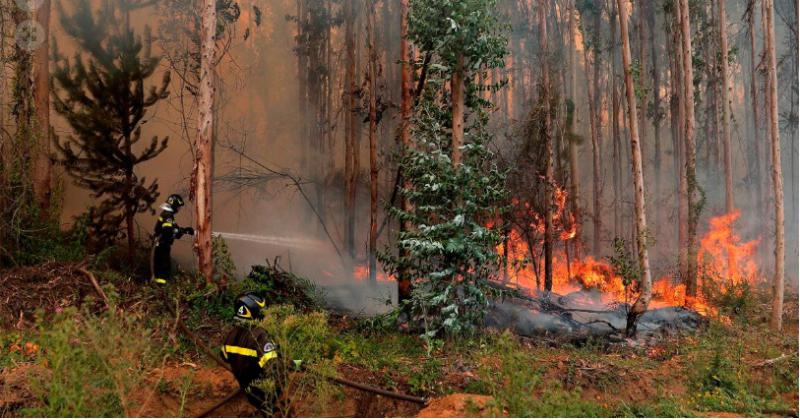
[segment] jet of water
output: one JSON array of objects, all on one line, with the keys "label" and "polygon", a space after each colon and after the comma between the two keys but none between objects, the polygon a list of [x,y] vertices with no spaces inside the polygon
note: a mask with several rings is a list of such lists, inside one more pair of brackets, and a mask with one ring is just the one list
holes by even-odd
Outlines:
[{"label": "jet of water", "polygon": [[293,238],[281,236],[259,235],[244,234],[228,232],[218,232],[216,231],[211,234],[220,236],[227,240],[236,240],[254,243],[267,244],[287,247],[300,248],[318,248],[324,245],[321,241],[298,238]]}]

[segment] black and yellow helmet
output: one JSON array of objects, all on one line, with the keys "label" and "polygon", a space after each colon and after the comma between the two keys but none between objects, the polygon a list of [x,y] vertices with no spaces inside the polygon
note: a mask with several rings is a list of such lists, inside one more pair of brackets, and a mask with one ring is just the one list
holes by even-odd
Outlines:
[{"label": "black and yellow helmet", "polygon": [[174,213],[177,213],[182,206],[184,206],[184,201],[182,197],[178,194],[172,194],[166,199],[166,204],[171,208]]},{"label": "black and yellow helmet", "polygon": [[243,320],[255,320],[263,318],[263,310],[266,305],[266,300],[262,297],[252,292],[246,292],[241,294],[236,298],[234,307],[235,311],[234,319]]}]

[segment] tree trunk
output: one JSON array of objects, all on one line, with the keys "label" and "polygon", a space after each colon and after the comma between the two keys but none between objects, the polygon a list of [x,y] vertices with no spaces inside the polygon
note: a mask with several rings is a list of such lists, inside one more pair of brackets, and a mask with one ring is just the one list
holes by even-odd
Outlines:
[{"label": "tree trunk", "polygon": [[626,333],[630,336],[635,334],[637,321],[640,315],[646,311],[652,295],[652,286],[647,246],[647,227],[645,207],[645,197],[641,150],[640,149],[635,96],[631,67],[631,56],[628,35],[627,20],[625,15],[624,0],[616,0],[619,12],[620,34],[622,41],[622,55],[628,111],[628,120],[631,144],[631,158],[634,186],[636,229],[636,240],[640,279],[639,287],[640,295],[630,310],[626,327]]},{"label": "tree trunk", "polygon": [[215,52],[216,11],[215,0],[203,0],[201,13],[201,49],[200,72],[200,94],[198,100],[198,124],[196,144],[195,181],[195,197],[197,224],[196,249],[198,256],[198,269],[207,284],[213,284],[213,263],[211,239],[211,195],[212,151],[214,80],[213,76]]},{"label": "tree trunk", "polygon": [[357,156],[359,152],[355,144],[357,125],[357,119],[354,114],[356,89],[355,36],[354,32],[355,16],[355,0],[345,0],[345,46],[346,52],[345,103],[345,190],[345,222],[344,237],[345,247],[351,257],[355,257],[355,203],[357,172]]},{"label": "tree trunk", "polygon": [[372,285],[376,284],[377,274],[376,254],[377,246],[377,222],[378,200],[377,133],[377,120],[376,115],[377,99],[377,55],[375,49],[374,20],[374,0],[368,0],[367,9],[368,54],[369,58],[368,68],[369,102],[369,142],[370,164],[370,218],[368,262],[369,266],[369,278]]},{"label": "tree trunk", "polygon": [[718,0],[718,17],[720,41],[721,64],[720,68],[721,76],[721,116],[723,151],[724,172],[725,176],[725,189],[726,193],[725,200],[726,212],[731,214],[734,210],[733,173],[732,164],[732,149],[730,135],[729,95],[728,46],[726,26],[726,15],[725,6],[726,0]]},{"label": "tree trunk", "polygon": [[[643,92],[639,106],[639,132],[643,141],[647,140],[647,104],[648,100],[647,95],[647,80],[646,76],[647,72],[646,48],[645,21],[645,8],[650,7],[650,2],[644,1],[634,2],[636,9],[638,28],[638,45],[639,75],[639,84]],[[625,12],[619,11],[620,18]]]},{"label": "tree trunk", "polygon": [[[400,0],[400,7],[401,29],[400,40],[401,90],[401,113],[400,140],[405,154],[413,148],[410,133],[410,125],[412,107],[411,102],[412,77],[411,64],[413,58],[410,52],[408,38],[408,0]],[[398,274],[398,303],[409,299],[411,294],[411,281],[406,270],[401,270]],[[401,207],[404,212],[412,212],[411,202],[405,195],[401,193]],[[405,220],[401,223],[401,229],[406,232],[410,231],[413,227],[411,221]],[[403,177],[406,190],[411,187]],[[401,256],[409,254],[404,250],[400,250]]]},{"label": "tree trunk", "polygon": [[678,197],[677,214],[677,244],[680,276],[683,277],[687,271],[687,259],[686,246],[687,242],[686,217],[687,212],[686,187],[686,180],[684,166],[684,143],[683,136],[685,132],[685,108],[683,104],[682,67],[680,24],[680,16],[678,4],[678,0],[674,0],[674,6],[671,14],[665,13],[665,26],[669,32],[668,48],[670,63],[670,116],[673,157],[673,169],[676,179],[676,186],[675,193]]},{"label": "tree trunk", "polygon": [[451,77],[452,113],[452,126],[451,159],[454,167],[458,167],[461,162],[461,148],[463,144],[464,128],[463,129],[464,117],[464,59],[463,55],[459,55],[457,61],[455,71]]},{"label": "tree trunk", "polygon": [[[600,205],[600,158],[597,122],[594,84],[589,76],[590,72],[589,67],[589,53],[586,43],[584,46],[584,62],[587,78],[590,128],[592,149],[593,172],[593,212],[592,216],[593,220],[593,242],[592,249],[594,255],[599,255],[601,222]],[[595,60],[597,60],[596,53]]]},{"label": "tree trunk", "polygon": [[51,5],[51,0],[45,0],[36,13],[36,20],[44,30],[42,43],[37,49],[34,56],[34,67],[35,71],[34,78],[34,96],[37,124],[37,142],[36,159],[34,175],[34,189],[41,220],[46,220],[49,216],[51,193],[51,180],[52,166],[50,158],[50,127],[49,114],[50,104],[49,97],[50,93],[49,78],[49,20]]},{"label": "tree trunk", "polygon": [[764,50],[766,55],[767,91],[767,102],[768,130],[770,138],[772,162],[772,177],[774,193],[775,235],[775,247],[774,256],[775,260],[773,286],[773,300],[770,324],[774,331],[780,331],[782,327],[784,288],[784,198],[782,178],[781,155],[778,120],[777,69],[774,39],[774,11],[773,0],[763,0],[763,12],[765,16],[766,24],[763,29],[764,35]]},{"label": "tree trunk", "polygon": [[[578,180],[579,176],[576,140],[571,135],[568,141],[569,167],[570,173],[570,199],[572,211],[576,225],[576,235],[572,242],[576,244],[575,249],[576,258],[578,255],[577,249],[581,239],[581,221],[579,202],[579,187]],[[575,40],[576,25],[575,18],[575,5],[573,0],[568,10],[569,16],[570,45],[568,49],[570,60],[570,93],[573,104],[573,117],[572,128],[575,124],[577,101],[577,62]]]},{"label": "tree trunk", "polygon": [[612,128],[613,162],[612,166],[613,172],[614,212],[614,235],[619,237],[622,223],[621,207],[623,202],[621,194],[622,187],[621,170],[621,146],[619,116],[620,109],[619,92],[617,85],[617,64],[616,60],[617,54],[617,16],[619,12],[616,7],[616,3],[610,6],[610,35],[611,53],[610,60],[612,69],[610,74],[612,95],[612,112],[610,117]]},{"label": "tree trunk", "polygon": [[762,214],[767,214],[766,204],[761,198],[763,195],[763,184],[761,172],[761,122],[758,96],[758,87],[757,66],[758,61],[756,53],[755,18],[755,14],[758,9],[755,0],[750,0],[748,6],[748,35],[750,46],[750,95],[752,119],[752,132],[753,146],[751,151],[752,161],[750,173],[751,184],[750,187],[753,193],[752,200],[753,203],[761,203]]},{"label": "tree trunk", "polygon": [[684,136],[686,157],[687,209],[687,270],[685,280],[687,284],[687,296],[694,297],[697,293],[697,244],[696,237],[697,221],[700,211],[699,204],[695,199],[695,192],[697,188],[696,171],[696,152],[695,133],[694,96],[691,37],[688,0],[678,0],[680,7],[681,31],[682,49],[681,54],[683,66],[683,81],[685,117],[685,132]]},{"label": "tree trunk", "polygon": [[[661,120],[662,116],[661,111],[661,77],[658,59],[658,51],[655,34],[655,7],[648,3],[647,6],[647,24],[649,31],[649,37],[651,61],[653,101],[653,129],[654,151],[653,167],[654,179],[654,197],[656,197],[656,203],[661,195],[661,141],[660,136]],[[658,216],[658,207],[656,213]]]},{"label": "tree trunk", "polygon": [[545,188],[544,219],[545,225],[544,240],[545,268],[544,287],[547,292],[552,291],[553,263],[553,217],[552,213],[553,191],[553,148],[551,135],[550,94],[550,84],[547,37],[547,23],[545,13],[545,0],[540,0],[538,14],[540,32],[539,36],[540,46],[540,52],[542,59],[541,102],[545,112],[542,130],[545,144]]}]

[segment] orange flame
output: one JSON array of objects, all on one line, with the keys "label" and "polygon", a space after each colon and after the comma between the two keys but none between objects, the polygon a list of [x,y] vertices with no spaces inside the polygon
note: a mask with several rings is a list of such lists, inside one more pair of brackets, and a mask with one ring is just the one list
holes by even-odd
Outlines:
[{"label": "orange flame", "polygon": [[[728,283],[719,286],[723,289],[744,282],[754,282],[758,274],[758,268],[754,256],[759,240],[743,242],[732,225],[740,216],[741,212],[737,210],[732,213],[710,218],[708,230],[699,242],[700,248],[696,257],[699,270],[699,283],[705,278],[725,279]],[[569,260],[565,250],[554,252],[552,291],[562,295],[581,290],[596,290],[602,293],[602,301],[606,303],[631,301],[635,297],[624,284],[622,277],[616,274],[612,266],[591,256]],[[541,240],[535,241],[516,229],[512,229],[505,244],[498,246],[497,251],[508,259],[504,277],[510,285],[526,290],[539,290],[544,288],[544,259],[541,251],[543,244]],[[675,276],[665,276],[653,281],[653,296],[650,307],[685,306],[707,315],[718,313],[702,295],[691,297],[686,295],[686,286],[676,281]],[[574,238],[577,228],[576,223],[572,223],[558,235],[563,242]],[[566,197],[561,189],[556,192],[557,209],[563,210]],[[533,214],[530,234],[539,234],[539,215]],[[563,212],[558,210],[559,217]]]}]

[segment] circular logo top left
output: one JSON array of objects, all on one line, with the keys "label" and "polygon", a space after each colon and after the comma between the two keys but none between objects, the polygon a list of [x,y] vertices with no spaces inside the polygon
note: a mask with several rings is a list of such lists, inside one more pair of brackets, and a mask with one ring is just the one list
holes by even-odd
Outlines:
[{"label": "circular logo top left", "polygon": [[18,7],[23,10],[28,12],[32,12],[39,8],[42,4],[44,0],[15,0]]},{"label": "circular logo top left", "polygon": [[15,40],[18,46],[23,49],[30,52],[38,48],[45,40],[45,32],[43,27],[37,22],[31,20],[27,20],[22,22],[17,26],[15,34]]}]

